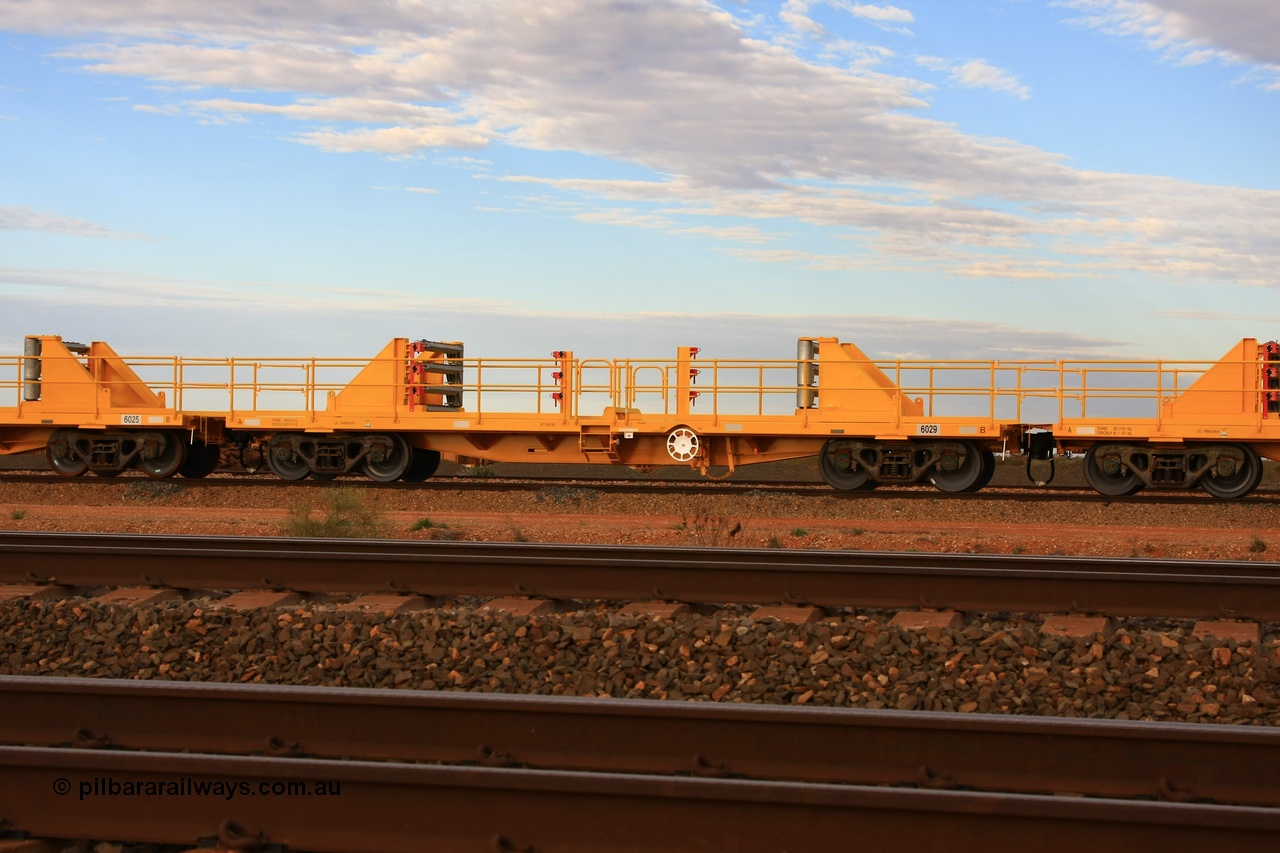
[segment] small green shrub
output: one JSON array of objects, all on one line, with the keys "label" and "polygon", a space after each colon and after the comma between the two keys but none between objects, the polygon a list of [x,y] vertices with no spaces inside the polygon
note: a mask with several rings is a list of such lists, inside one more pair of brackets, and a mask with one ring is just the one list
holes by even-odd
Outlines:
[{"label": "small green shrub", "polygon": [[1254,553],[1261,553],[1267,551],[1267,546],[1265,542],[1261,537],[1254,535],[1251,543],[1249,547],[1249,550]]},{"label": "small green shrub", "polygon": [[25,510],[19,509],[14,509],[11,513],[11,519],[16,520],[21,520],[25,518],[26,514]]},{"label": "small green shrub", "polygon": [[282,528],[284,535],[297,537],[320,538],[377,538],[386,536],[388,527],[382,510],[366,503],[364,496],[358,491],[349,487],[340,487],[326,492],[321,499],[318,506],[310,503],[291,508]]},{"label": "small green shrub", "polygon": [[808,535],[809,531],[805,528],[801,527],[797,527],[792,531],[792,535],[796,537],[803,537]]}]

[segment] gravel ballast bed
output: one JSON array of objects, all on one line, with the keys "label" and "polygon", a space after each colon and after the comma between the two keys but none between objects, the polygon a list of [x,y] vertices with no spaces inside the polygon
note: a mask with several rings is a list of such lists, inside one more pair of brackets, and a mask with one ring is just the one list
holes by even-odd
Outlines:
[{"label": "gravel ballast bed", "polygon": [[10,603],[0,611],[0,674],[239,682],[755,703],[1272,725],[1280,721],[1280,643],[1272,631],[1258,644],[1194,639],[1187,623],[1131,620],[1110,636],[1076,640],[1040,635],[1038,618],[979,618],[956,630],[909,631],[890,626],[885,614],[850,614],[800,626],[757,619],[733,609],[658,621],[643,617],[619,617],[609,605],[541,617],[497,616],[470,602],[409,614],[344,612],[336,604],[241,613],[202,599],[139,610],[78,599]]}]

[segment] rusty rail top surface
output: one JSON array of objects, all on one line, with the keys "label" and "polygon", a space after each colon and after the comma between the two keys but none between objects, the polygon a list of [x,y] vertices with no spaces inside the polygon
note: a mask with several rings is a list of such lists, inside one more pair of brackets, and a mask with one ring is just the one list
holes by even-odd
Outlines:
[{"label": "rusty rail top surface", "polygon": [[825,708],[383,690],[0,676],[0,744],[143,750],[481,764],[536,769],[686,775],[812,782],[1140,798],[1280,807],[1273,768],[1280,764],[1280,730],[1272,728]]},{"label": "rusty rail top surface", "polygon": [[5,534],[0,535],[0,581],[85,586],[138,584],[189,589],[289,589],[306,592],[401,592],[427,595],[522,596],[595,600],[668,600],[694,603],[785,604],[874,608],[920,607],[993,612],[1083,612],[1128,616],[1280,620],[1280,566],[1270,563],[995,555],[560,545],[556,544],[374,541],[69,534]]}]

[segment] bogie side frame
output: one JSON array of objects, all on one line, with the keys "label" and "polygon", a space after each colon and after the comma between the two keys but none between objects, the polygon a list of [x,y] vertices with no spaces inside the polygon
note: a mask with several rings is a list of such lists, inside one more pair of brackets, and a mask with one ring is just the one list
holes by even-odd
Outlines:
[{"label": "bogie side frame", "polygon": [[433,473],[442,456],[513,462],[605,463],[641,468],[684,463],[702,470],[817,455],[824,480],[840,490],[925,481],[946,492],[976,491],[990,481],[997,452],[1025,452],[1029,466],[1064,452],[1084,452],[1086,478],[1104,494],[1127,494],[1145,487],[1204,488],[1219,497],[1241,497],[1258,485],[1262,458],[1280,459],[1280,346],[1244,339],[1218,362],[1120,361],[878,361],[833,337],[801,338],[795,360],[754,361],[701,358],[697,347],[680,347],[674,360],[578,359],[569,351],[554,351],[548,359],[467,359],[461,343],[395,338],[372,359],[122,357],[105,343],[75,344],[49,335],[27,337],[23,356],[0,359],[0,404],[0,444],[0,454],[44,449],[54,470],[67,477],[91,471],[108,477],[134,467],[153,477],[201,477],[214,470],[222,444],[259,448],[273,472],[287,480],[361,472],[377,481],[420,481]]}]

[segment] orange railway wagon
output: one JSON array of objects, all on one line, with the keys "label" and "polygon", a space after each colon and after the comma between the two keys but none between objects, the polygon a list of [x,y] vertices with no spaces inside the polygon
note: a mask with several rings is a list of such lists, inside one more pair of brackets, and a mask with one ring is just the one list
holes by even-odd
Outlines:
[{"label": "orange railway wagon", "polygon": [[44,450],[54,471],[69,478],[90,471],[108,477],[133,467],[152,477],[202,477],[214,470],[222,444],[258,447],[275,475],[290,480],[361,473],[376,481],[423,481],[446,453],[506,462],[603,463],[641,468],[683,463],[702,470],[817,455],[825,482],[841,490],[925,482],[945,492],[976,491],[990,481],[998,451],[1049,461],[1061,451],[1084,451],[1088,480],[1099,492],[1124,495],[1145,486],[1202,487],[1220,497],[1241,497],[1258,485],[1262,458],[1280,458],[1280,351],[1247,338],[1218,362],[1128,362],[878,361],[833,337],[801,338],[794,361],[709,360],[695,347],[680,347],[674,360],[582,359],[562,350],[545,359],[466,359],[462,343],[396,338],[371,359],[122,357],[105,343],[71,344],[56,336],[30,336],[22,356],[0,359],[0,404],[0,443],[0,453]]}]

